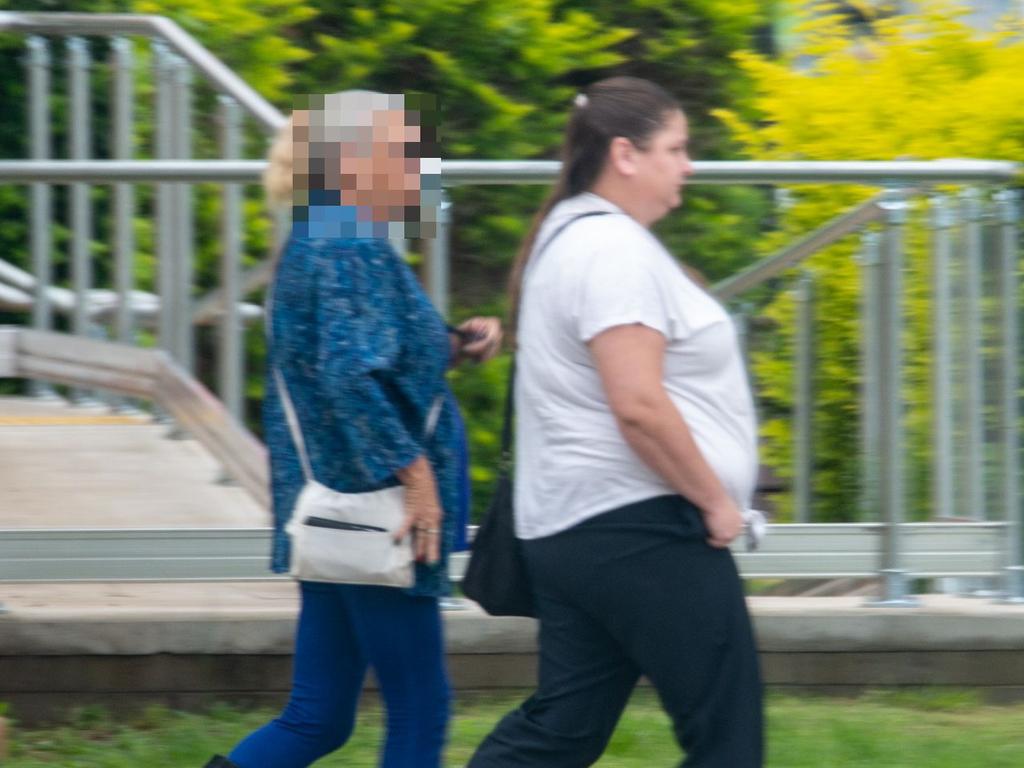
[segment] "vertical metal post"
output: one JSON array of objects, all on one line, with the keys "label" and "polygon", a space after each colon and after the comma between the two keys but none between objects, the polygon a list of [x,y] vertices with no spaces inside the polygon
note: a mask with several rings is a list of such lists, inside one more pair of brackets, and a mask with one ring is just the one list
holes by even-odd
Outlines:
[{"label": "vertical metal post", "polygon": [[[223,312],[220,325],[219,376],[220,397],[232,416],[239,420],[243,418],[242,406],[244,365],[242,337],[243,328],[239,317],[241,246],[242,212],[240,184],[225,183],[222,189],[222,204],[221,241],[223,250],[221,258],[221,287],[224,295]],[[231,97],[219,96],[221,156],[225,159],[238,159],[240,155],[240,138],[239,133],[241,112],[238,103]]]},{"label": "vertical metal post", "polygon": [[955,475],[953,432],[953,381],[951,350],[951,319],[952,296],[950,274],[952,247],[953,209],[947,197],[939,195],[931,199],[933,295],[932,308],[933,346],[932,399],[933,424],[932,497],[934,517],[949,518],[954,517]]},{"label": "vertical metal post", "polygon": [[879,308],[881,333],[878,348],[878,363],[881,431],[879,443],[879,494],[884,525],[881,558],[881,575],[884,581],[884,595],[876,604],[891,606],[915,605],[917,601],[908,594],[906,570],[902,568],[902,526],[904,521],[902,365],[903,295],[902,282],[904,230],[907,219],[908,205],[903,193],[893,189],[882,204],[886,214],[881,268],[882,274]]},{"label": "vertical metal post", "polygon": [[[133,184],[116,183],[113,190],[115,281],[118,303],[115,338],[122,343],[131,345],[134,341],[134,322],[132,308],[132,294],[134,286],[134,255],[135,245],[132,219],[135,201]],[[130,40],[123,38],[114,38],[111,42],[112,97],[113,157],[119,160],[130,160],[133,156],[133,90],[133,54]]]},{"label": "vertical metal post", "polygon": [[752,309],[750,303],[745,303],[735,311],[731,312],[731,316],[737,337],[737,341],[744,361],[748,360],[749,354],[749,335],[750,331],[749,322],[749,314]]},{"label": "vertical metal post", "polygon": [[[174,220],[173,213],[174,205],[173,188],[171,184],[163,182],[156,185],[156,217],[154,238],[157,260],[157,291],[159,295],[159,311],[158,344],[161,349],[173,355],[175,350],[174,286]],[[173,154],[171,126],[172,110],[169,53],[163,42],[153,41],[152,46],[155,88],[155,141],[154,154],[159,159],[170,159]]]},{"label": "vertical metal post", "polygon": [[872,231],[865,231],[862,236],[861,250],[859,259],[862,267],[862,298],[860,307],[862,335],[861,357],[862,385],[861,393],[862,477],[861,507],[862,519],[873,520],[880,518],[879,474],[879,449],[881,430],[881,416],[879,372],[878,368],[881,331],[879,302],[881,293],[882,276],[879,233]]},{"label": "vertical metal post", "polygon": [[[176,224],[174,231],[177,247],[175,255],[175,285],[174,293],[176,304],[174,315],[177,322],[175,356],[185,369],[191,371],[194,367],[194,337],[192,319],[192,287],[194,268],[194,245],[193,198],[192,185],[188,183],[176,184],[175,204]],[[190,159],[192,154],[192,71],[190,65],[182,58],[174,56],[173,98],[174,110],[174,151],[176,159]]]},{"label": "vertical metal post", "polygon": [[1005,600],[1024,604],[1024,509],[1021,502],[1018,475],[1019,465],[1019,443],[1017,432],[1019,425],[1018,376],[1019,356],[1018,311],[1020,198],[1017,190],[1003,190],[994,197],[998,208],[1000,264],[1003,357],[1002,376],[1002,423],[1004,472],[1002,492],[1002,504],[1007,524],[1007,560]]},{"label": "vertical metal post", "polygon": [[975,189],[967,189],[962,194],[964,217],[964,286],[965,298],[964,329],[965,389],[966,449],[965,463],[966,467],[967,516],[976,520],[986,520],[984,477],[983,373],[982,364],[983,343],[981,318],[982,314],[982,206],[979,192]]},{"label": "vertical metal post", "polygon": [[814,282],[810,273],[804,272],[801,276],[794,292],[795,301],[797,305],[796,318],[796,360],[795,403],[794,407],[795,461],[794,495],[796,523],[807,523],[811,521],[811,493],[813,372]]},{"label": "vertical metal post", "polygon": [[[74,182],[70,188],[71,246],[71,267],[72,283],[75,300],[72,318],[72,333],[81,336],[89,336],[91,332],[90,292],[93,280],[90,249],[93,232],[93,225],[90,196],[91,186],[85,183]],[[79,37],[70,37],[65,41],[68,59],[70,111],[68,117],[71,160],[89,159],[91,142],[91,114],[89,74],[91,63],[87,41]],[[78,404],[90,404],[91,394],[81,390],[75,390],[71,398]]]},{"label": "vertical metal post", "polygon": [[[32,270],[36,280],[32,312],[32,326],[38,330],[52,330],[53,316],[49,293],[53,280],[51,255],[53,247],[51,229],[53,216],[52,187],[45,183],[33,183],[31,187],[30,244]],[[32,36],[26,41],[29,94],[29,130],[30,155],[33,160],[46,160],[51,158],[51,117],[49,108],[51,59],[47,42],[43,37]],[[31,391],[35,397],[56,398],[55,390],[45,382],[33,381]]]},{"label": "vertical metal post", "polygon": [[439,313],[444,317],[448,317],[450,306],[450,229],[452,213],[452,204],[446,191],[442,191],[438,214],[437,230],[430,246],[430,257],[428,265],[427,285],[428,293]]}]

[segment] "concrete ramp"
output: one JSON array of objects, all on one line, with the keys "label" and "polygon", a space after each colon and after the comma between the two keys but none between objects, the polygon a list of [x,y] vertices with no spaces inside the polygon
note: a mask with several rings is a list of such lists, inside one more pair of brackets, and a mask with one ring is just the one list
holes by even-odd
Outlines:
[{"label": "concrete ramp", "polygon": [[240,487],[222,482],[223,470],[203,446],[193,439],[168,439],[169,427],[142,416],[116,414],[105,408],[81,408],[62,403],[15,397],[0,397],[0,529],[71,529],[262,528],[271,524],[267,512]]}]

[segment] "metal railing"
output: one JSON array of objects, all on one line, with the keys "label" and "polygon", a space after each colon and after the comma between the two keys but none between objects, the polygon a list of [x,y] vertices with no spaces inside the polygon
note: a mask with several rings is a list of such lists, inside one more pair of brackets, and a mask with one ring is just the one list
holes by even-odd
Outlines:
[{"label": "metal railing", "polygon": [[[776,525],[763,552],[736,554],[745,577],[863,576],[880,573],[886,579],[885,603],[904,603],[911,576],[1001,576],[1008,597],[1024,600],[1024,528],[1016,470],[1003,472],[997,510],[985,510],[982,472],[986,451],[1008,468],[1018,468],[1017,343],[1018,198],[1006,186],[1019,176],[1015,164],[985,159],[923,162],[697,162],[691,184],[864,184],[885,190],[789,246],[714,287],[725,302],[793,270],[811,256],[850,237],[861,236],[863,353],[861,370],[865,507],[877,521],[844,525],[810,523],[813,405],[810,387],[815,338],[810,332],[797,335],[794,411],[796,519],[806,524]],[[84,338],[97,320],[115,320],[114,338],[130,344],[137,318],[158,317],[159,345],[184,373],[192,363],[194,323],[220,324],[218,395],[237,418],[244,370],[241,334],[245,319],[259,317],[259,309],[239,301],[270,278],[266,262],[245,273],[241,267],[239,188],[258,181],[266,163],[239,158],[239,122],[245,113],[267,132],[281,126],[285,118],[166,18],[97,15],[0,13],[0,29],[39,35],[146,35],[152,37],[157,125],[154,160],[130,159],[132,88],[124,44],[114,44],[110,65],[114,74],[115,157],[90,160],[79,136],[73,159],[50,159],[45,104],[49,70],[45,40],[28,38],[32,160],[0,160],[0,183],[31,185],[32,274],[0,268],[0,302],[32,310],[35,329],[50,330],[54,305],[76,313],[75,331]],[[934,269],[934,505],[940,520],[954,514],[953,388],[962,389],[968,470],[963,481],[971,522],[907,524],[904,505],[902,410],[902,265],[910,200],[932,194],[932,257]],[[104,294],[92,284],[91,267],[81,245],[91,234],[90,209],[80,191],[72,196],[74,287],[70,292],[51,285],[51,185],[114,185],[115,285]],[[213,182],[223,185],[220,286],[202,298],[193,298],[191,184]],[[130,219],[135,185],[156,187],[159,278],[155,295],[141,297],[131,284]],[[441,168],[444,186],[551,183],[560,168],[554,161],[444,161]],[[152,573],[170,578],[182,549],[203,540],[212,548],[217,538],[205,532],[77,532],[83,547],[110,554],[134,541],[168,556]],[[1000,316],[999,430],[994,440],[979,428],[985,397],[978,321],[983,300],[997,300]],[[221,159],[190,159],[191,66],[220,92]],[[265,561],[266,530],[222,534],[239,557],[222,569],[215,556],[196,555],[205,565],[181,574],[214,578],[256,574]],[[0,531],[0,579],[45,577],[17,547],[32,539],[40,552],[58,543],[35,531]],[[452,206],[448,201],[438,236],[426,249],[428,291],[443,312],[449,295],[448,232]],[[959,251],[965,274],[964,320],[958,355],[954,354],[948,264]],[[53,368],[37,362],[9,362],[22,354],[0,333],[0,377],[5,363],[23,377],[53,378]],[[999,269],[999,297],[985,297],[976,270],[987,247]],[[814,317],[814,304],[824,302],[807,277],[800,285],[804,318]],[[104,379],[83,367],[57,381],[105,388]],[[69,62],[85,72],[80,43],[68,46]],[[86,119],[85,106],[71,98],[72,120]],[[105,574],[99,558],[79,573]],[[949,196],[948,184],[964,188],[958,203]],[[957,380],[952,361],[963,362],[964,375]],[[142,573],[121,569],[124,578],[146,578]],[[176,392],[189,396],[179,376]]]}]

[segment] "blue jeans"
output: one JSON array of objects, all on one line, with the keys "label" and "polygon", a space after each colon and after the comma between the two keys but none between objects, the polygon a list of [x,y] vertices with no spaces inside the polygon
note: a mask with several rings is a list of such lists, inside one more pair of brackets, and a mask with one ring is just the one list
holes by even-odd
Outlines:
[{"label": "blue jeans", "polygon": [[354,727],[357,705],[367,667],[372,665],[385,703],[387,736],[381,754],[381,768],[436,768],[440,765],[450,707],[450,690],[445,669],[441,620],[437,598],[410,596],[398,588],[302,582],[301,587],[302,606],[298,626],[291,697],[282,715],[243,740],[228,757],[241,768],[303,768],[345,744]]}]

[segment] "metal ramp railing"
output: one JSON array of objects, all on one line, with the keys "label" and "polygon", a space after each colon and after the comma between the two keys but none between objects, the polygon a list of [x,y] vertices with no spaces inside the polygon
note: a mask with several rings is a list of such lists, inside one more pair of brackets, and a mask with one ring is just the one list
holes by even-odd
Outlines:
[{"label": "metal ramp railing", "polygon": [[[224,414],[239,417],[245,355],[241,345],[243,317],[256,318],[259,310],[240,301],[269,278],[265,260],[245,273],[239,241],[243,220],[238,200],[242,186],[257,183],[265,163],[236,156],[242,113],[265,133],[284,123],[282,115],[168,19],[138,16],[0,12],[0,31],[28,34],[31,160],[0,161],[0,183],[30,185],[32,272],[0,271],[0,300],[32,304],[34,331],[9,329],[0,334],[0,374],[101,388],[105,381],[156,397],[199,437],[253,489],[261,483],[259,449]],[[1008,467],[1017,467],[1017,300],[1019,201],[1008,185],[1018,177],[1017,166],[994,160],[917,162],[698,162],[692,184],[859,184],[885,191],[828,222],[801,240],[715,287],[735,307],[741,295],[776,278],[787,291],[793,268],[829,246],[859,235],[864,289],[862,370],[851,372],[851,387],[861,383],[865,506],[876,519],[862,523],[821,525],[809,522],[813,407],[811,397],[796,397],[793,417],[796,452],[794,490],[799,524],[775,526],[763,552],[737,554],[745,577],[832,577],[884,575],[889,602],[903,601],[910,577],[1000,576],[1008,596],[1024,599],[1024,529],[1017,472],[1004,472],[996,509],[971,508],[968,522],[906,523],[901,466],[901,278],[910,204],[928,194],[936,213],[929,232],[934,263],[942,270],[959,244],[970,276],[986,255],[998,266],[998,296],[969,295],[965,312],[978,321],[983,298],[998,308],[1001,335],[998,403],[987,403],[978,379],[979,338],[966,345],[965,420],[974,425],[987,406],[999,411],[999,428],[990,435],[969,431],[967,497],[976,499],[984,479],[978,468],[993,457]],[[0,578],[231,578],[264,572],[267,530],[224,533],[223,546],[235,553],[228,561],[217,557],[217,533],[191,531],[50,533],[0,530]],[[118,135],[114,157],[91,159],[81,136],[70,159],[52,160],[47,143],[50,119],[43,108],[49,89],[48,43],[42,36],[115,36],[109,68],[116,84],[111,108]],[[220,284],[203,297],[195,297],[192,184],[212,181],[222,186]],[[132,159],[130,148],[133,71],[118,40],[131,34],[150,37],[157,129],[151,160]],[[558,163],[545,161],[443,161],[444,185],[547,184],[557,175]],[[155,188],[158,278],[153,295],[140,298],[131,281],[133,190],[140,185]],[[91,184],[112,186],[115,275],[112,287],[96,288],[85,244],[91,237],[91,210],[84,192]],[[49,229],[53,215],[47,191],[54,185],[72,186],[73,286],[66,294],[53,286]],[[192,72],[219,95],[219,159],[192,159]],[[189,377],[194,350],[193,325],[199,321],[219,324],[217,393],[225,408]],[[449,279],[447,232],[452,212],[450,204],[436,240],[425,245],[425,281],[438,307],[446,309]],[[936,285],[937,316],[935,391],[952,386],[949,288]],[[84,46],[73,40],[66,45],[72,122],[87,122]],[[951,409],[937,403],[933,475],[940,479],[952,478]],[[133,349],[135,322],[155,312],[160,353]],[[799,336],[795,388],[805,394],[814,358],[811,336]],[[74,341],[45,334],[52,329],[51,302],[63,302],[74,315]],[[119,347],[88,339],[96,325],[112,320]],[[940,518],[950,517],[950,494],[936,489],[934,500]]]}]

